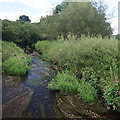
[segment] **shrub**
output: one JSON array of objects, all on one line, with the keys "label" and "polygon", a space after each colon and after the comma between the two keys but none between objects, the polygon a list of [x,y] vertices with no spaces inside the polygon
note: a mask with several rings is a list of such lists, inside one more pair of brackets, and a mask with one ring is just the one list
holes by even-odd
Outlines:
[{"label": "shrub", "polygon": [[118,41],[114,39],[106,39],[104,40],[100,38],[92,38],[82,37],[81,40],[74,40],[76,39],[72,37],[72,40],[70,37],[69,40],[62,41],[64,40],[54,41],[39,41],[35,46],[36,49],[44,54],[47,54],[47,59],[49,59],[58,63],[59,63],[60,66],[65,67],[72,69],[74,68],[79,69],[86,67],[90,67],[91,66],[95,71],[99,71],[99,72],[103,71],[108,68],[111,64],[112,63],[112,59],[114,59],[118,56],[117,51],[118,44],[117,43]]},{"label": "shrub", "polygon": [[65,71],[63,71],[57,74],[57,76],[53,79],[52,80],[49,84],[49,88],[53,89],[54,90],[58,90],[68,93],[76,93],[78,88],[78,81],[75,75],[71,72],[67,70]]},{"label": "shrub", "polygon": [[95,101],[97,97],[97,93],[96,89],[92,86],[91,87],[90,83],[82,81],[79,86],[78,89],[78,96],[84,100],[88,102],[90,102]]},{"label": "shrub", "polygon": [[98,79],[96,73],[93,69],[89,67],[90,68],[87,67],[82,69],[83,73],[83,78],[82,79],[87,82],[88,82],[93,86],[96,88],[97,88],[98,83]]},{"label": "shrub", "polygon": [[11,42],[2,42],[3,45],[2,56],[3,70],[8,73],[12,75],[21,75],[25,74],[28,70],[29,69],[29,65],[31,62],[31,57],[29,55],[25,54],[23,50],[15,44]]},{"label": "shrub", "polygon": [[2,42],[2,61],[4,62],[6,60],[10,57],[16,56],[20,54],[24,54],[24,51],[19,47],[15,44],[11,42]]},{"label": "shrub", "polygon": [[115,61],[113,61],[112,64],[112,66],[110,66],[110,74],[108,78],[107,76],[107,82],[105,87],[104,88],[104,96],[107,103],[109,105],[115,110],[115,109],[119,111],[120,111],[120,87],[119,80],[117,79],[119,79],[118,75],[118,71],[117,66]]},{"label": "shrub", "polygon": [[116,37],[116,39],[120,40],[120,34],[117,34]]},{"label": "shrub", "polygon": [[104,94],[107,104],[111,106],[111,108],[112,106],[114,110],[117,109],[120,111],[120,88],[117,81],[113,83],[112,81],[108,86],[106,86],[104,93]]},{"label": "shrub", "polygon": [[28,67],[29,61],[26,57],[22,56],[16,56],[18,57],[14,56],[16,57],[11,57],[4,62],[3,64],[3,68],[5,72],[7,72],[12,75],[22,75],[26,73],[29,69],[29,65]]}]

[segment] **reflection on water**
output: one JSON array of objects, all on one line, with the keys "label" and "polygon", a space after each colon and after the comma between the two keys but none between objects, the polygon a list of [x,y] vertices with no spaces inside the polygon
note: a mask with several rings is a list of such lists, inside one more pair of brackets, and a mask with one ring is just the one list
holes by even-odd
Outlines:
[{"label": "reflection on water", "polygon": [[[32,90],[33,88],[33,94],[31,100],[31,101],[24,116],[26,117],[33,118],[54,118],[63,117],[59,110],[57,109],[56,105],[55,96],[55,92],[50,90],[48,87],[48,83],[51,79],[54,72],[51,68],[50,70],[50,64],[46,62],[41,61],[39,58],[35,57],[32,60],[32,68],[29,72],[24,83],[24,85],[30,87]],[[59,112],[59,117],[58,115]]]}]

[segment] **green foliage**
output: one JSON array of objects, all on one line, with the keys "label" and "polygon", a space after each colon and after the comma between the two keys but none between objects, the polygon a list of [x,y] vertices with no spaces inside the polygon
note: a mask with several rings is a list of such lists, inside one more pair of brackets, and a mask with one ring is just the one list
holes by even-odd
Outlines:
[{"label": "green foliage", "polygon": [[106,80],[107,80],[106,86],[104,88],[104,92],[105,100],[107,101],[108,105],[111,105],[109,106],[113,107],[114,111],[116,108],[119,112],[120,110],[120,84],[118,80],[119,78],[118,77],[119,73],[118,75],[118,69],[115,61],[113,61],[111,66],[110,67],[110,74],[107,78]]},{"label": "green foliage", "polygon": [[82,81],[81,83],[80,81],[80,84],[78,88],[78,96],[88,102],[92,102],[96,100],[97,98],[97,91],[94,87],[90,85],[90,83]]},{"label": "green foliage", "polygon": [[4,62],[6,60],[10,57],[16,56],[20,54],[24,54],[24,51],[19,47],[15,44],[11,42],[2,42],[2,61]]},{"label": "green foliage", "polygon": [[53,11],[54,16],[56,14],[60,14],[63,10],[66,6],[67,8],[68,2],[62,2],[60,6],[60,4],[56,6],[54,10]]},{"label": "green foliage", "polygon": [[[57,5],[53,11],[53,15],[51,15],[44,17],[41,18],[39,23],[30,23],[30,21],[29,17],[24,15],[20,16],[19,20],[13,21],[6,20],[2,20],[2,39],[5,41],[11,41],[25,48],[27,46],[32,47],[32,43],[33,44],[40,40],[54,40],[58,38],[56,37],[63,35],[63,37],[65,40],[70,32],[78,37],[79,37],[82,35],[91,36],[95,37],[96,36],[102,35],[102,37],[108,36],[110,37],[112,33],[112,30],[110,26],[110,23],[106,22],[105,11],[103,10],[101,5],[96,8],[92,3],[88,2],[82,2],[78,3],[74,2],[62,2],[61,5]],[[100,7],[100,11],[99,9]]]},{"label": "green foliage", "polygon": [[76,42],[76,38],[68,36],[68,40],[64,41],[61,39],[60,39],[57,41],[49,41],[37,42],[36,46],[35,44],[36,49],[44,54],[47,54],[48,58],[53,61],[57,62],[60,66],[69,68],[74,69],[74,68],[79,70],[79,69],[91,66],[93,67],[91,68],[95,70],[93,71],[97,71],[101,74],[102,71],[106,70],[110,71],[109,68],[112,62],[112,59],[116,59],[118,55],[117,54],[117,43],[118,41],[114,39],[106,39],[104,40],[100,38],[96,38],[82,37],[81,40],[79,38]]},{"label": "green foliage", "polygon": [[[69,39],[65,40],[62,36],[56,41],[49,41],[37,42],[35,46],[37,50],[43,53],[43,57],[46,59],[47,59],[51,60],[55,62],[64,69],[65,68],[72,70],[74,72],[82,70],[82,76],[83,76],[81,80],[82,81],[86,82],[99,91],[99,90],[102,91],[102,95],[104,96],[108,94],[104,92],[107,90],[106,86],[111,87],[110,81],[114,84],[117,80],[118,82],[118,68],[119,64],[118,55],[118,40],[114,39],[115,38],[109,39],[103,39],[99,37],[100,38],[93,38],[82,36],[81,39],[71,35],[70,35],[66,37]],[[119,104],[117,101],[116,104],[114,102],[111,104],[114,108],[114,104],[118,109]],[[110,101],[114,101],[115,100],[113,99],[119,100],[119,97],[114,97],[114,99],[112,97],[108,99],[112,99]],[[107,99],[105,100],[109,103],[109,100]],[[112,94],[112,91],[109,92]]]},{"label": "green foliage", "polygon": [[17,43],[18,45],[23,47],[26,48],[27,46],[32,47],[32,44],[36,43],[39,40],[43,39],[41,33],[37,31],[41,31],[40,30],[37,24],[33,24],[28,22],[25,22],[23,25],[20,21],[12,22],[14,21],[3,20],[2,23],[2,37],[3,41],[7,41]]},{"label": "green foliage", "polygon": [[31,21],[28,16],[24,15],[23,15],[19,17],[19,21],[24,22],[31,22]]},{"label": "green foliage", "polygon": [[88,2],[64,2],[59,5],[57,5],[53,11],[53,15],[47,16],[41,19],[39,25],[41,29],[46,35],[47,39],[57,39],[58,36],[61,35],[66,39],[68,34],[71,33],[78,36],[79,37],[84,34],[84,35],[89,36],[93,36],[93,37],[97,36],[102,35],[103,38],[107,36],[110,37],[112,34],[112,29],[109,22],[106,21],[107,19],[105,15],[104,5],[100,4],[95,5],[95,4]]},{"label": "green foliage", "polygon": [[8,59],[3,63],[3,67],[5,71],[6,72],[12,75],[22,75],[26,74],[26,73],[29,69],[28,63],[29,63],[27,59],[28,58],[26,58],[23,56],[16,56],[18,57],[14,56],[16,57],[12,57]]},{"label": "green foliage", "polygon": [[58,90],[68,93],[76,93],[78,88],[78,81],[75,75],[71,72],[67,70],[65,71],[63,71],[57,74],[57,76],[53,79],[52,80],[49,84],[49,88],[53,89],[54,90]]},{"label": "green foliage", "polygon": [[89,83],[96,88],[99,86],[97,86],[98,84],[98,79],[96,73],[92,68],[88,67],[82,69],[83,74],[83,78],[82,79],[87,82]]},{"label": "green foliage", "polygon": [[16,75],[22,75],[26,73],[29,69],[29,65],[31,62],[31,57],[24,53],[24,51],[19,47],[15,44],[14,43],[6,42],[2,42],[3,46],[2,55],[2,60],[4,73],[5,72],[9,73],[7,74]]},{"label": "green foliage", "polygon": [[116,109],[120,111],[120,90],[119,83],[116,81],[110,83],[108,83],[110,84],[106,86],[104,93],[105,98],[107,102],[107,104],[112,106],[114,110]]},{"label": "green foliage", "polygon": [[120,40],[120,34],[117,34],[116,37],[116,39]]}]

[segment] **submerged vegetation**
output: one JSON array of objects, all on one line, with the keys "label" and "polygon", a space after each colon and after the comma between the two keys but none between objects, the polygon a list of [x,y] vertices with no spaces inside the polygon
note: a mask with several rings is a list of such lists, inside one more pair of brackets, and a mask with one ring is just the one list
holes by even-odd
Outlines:
[{"label": "submerged vegetation", "polygon": [[[96,99],[97,98],[97,94],[99,94],[99,96],[103,96],[104,100],[115,109],[116,109],[120,110],[119,108],[120,106],[120,97],[119,92],[120,90],[118,78],[118,40],[114,39],[109,39],[95,38],[87,37],[77,38],[77,41],[75,37],[76,36],[68,36],[69,39],[63,41],[62,37],[57,40],[58,41],[45,41],[37,42],[35,46],[36,50],[40,52],[41,53],[43,53],[42,56],[44,59],[48,59],[58,64],[58,66],[62,67],[63,70],[67,68],[68,71],[59,73],[58,74],[49,84],[50,88],[66,92],[66,91],[71,92],[71,93],[76,91],[76,92],[79,96],[87,101],[92,101]],[[68,72],[69,71],[71,71],[75,74],[72,74]],[[74,75],[76,75],[79,76],[75,79]],[[102,91],[101,95],[98,91]],[[74,81],[72,81],[73,79],[74,77]],[[78,89],[78,91],[75,90]],[[79,83],[77,82],[80,81]]]}]

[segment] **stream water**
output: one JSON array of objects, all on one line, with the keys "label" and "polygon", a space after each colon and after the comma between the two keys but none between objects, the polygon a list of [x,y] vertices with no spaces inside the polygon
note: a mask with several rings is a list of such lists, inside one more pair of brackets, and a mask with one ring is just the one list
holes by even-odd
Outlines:
[{"label": "stream water", "polygon": [[[33,94],[29,105],[26,112],[26,116],[33,115],[30,117],[35,118],[57,118],[62,117],[62,115],[56,106],[55,96],[55,92],[50,90],[48,87],[48,84],[51,79],[51,78],[54,73],[54,70],[53,72],[51,68],[50,70],[50,65],[46,62],[41,61],[39,58],[35,57],[32,60],[32,69],[30,70],[24,83],[24,85],[30,87],[32,90],[33,88]],[[31,115],[30,113],[31,111]]]}]

